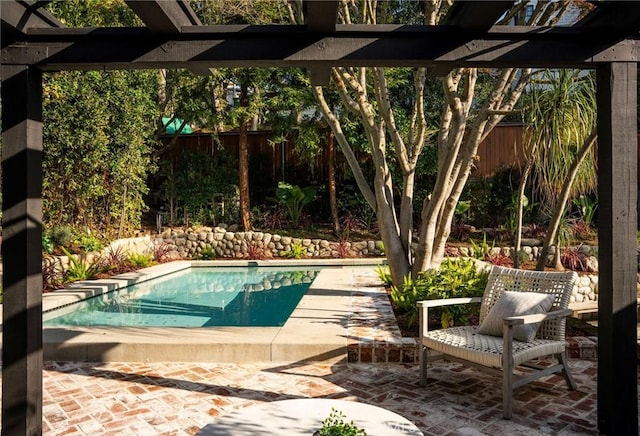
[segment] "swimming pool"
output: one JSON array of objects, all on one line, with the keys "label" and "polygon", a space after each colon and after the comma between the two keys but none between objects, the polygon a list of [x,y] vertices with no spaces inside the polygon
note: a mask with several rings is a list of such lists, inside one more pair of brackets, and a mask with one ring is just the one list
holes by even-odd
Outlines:
[{"label": "swimming pool", "polygon": [[320,267],[255,267],[194,267],[103,294],[44,313],[44,327],[94,326],[117,327],[202,327],[225,326],[250,327],[278,327],[284,324],[321,269]]},{"label": "swimming pool", "polygon": [[[229,363],[268,362],[288,363],[297,362],[347,362],[347,350],[359,337],[351,329],[370,314],[378,311],[379,303],[370,301],[367,296],[377,294],[387,306],[388,300],[384,287],[370,286],[369,281],[377,282],[376,267],[382,262],[378,259],[355,259],[256,260],[175,261],[104,279],[72,283],[63,289],[43,294],[43,319],[48,322],[54,309],[73,310],[76,303],[95,296],[102,298],[113,291],[177,273],[191,268],[266,267],[288,270],[300,270],[317,269],[317,275],[283,326],[267,327],[210,326],[202,327],[145,327],[91,326],[74,325],[68,326],[43,326],[43,352],[45,360],[61,361],[116,362],[158,362],[177,361]],[[362,296],[354,299],[354,292]]]}]

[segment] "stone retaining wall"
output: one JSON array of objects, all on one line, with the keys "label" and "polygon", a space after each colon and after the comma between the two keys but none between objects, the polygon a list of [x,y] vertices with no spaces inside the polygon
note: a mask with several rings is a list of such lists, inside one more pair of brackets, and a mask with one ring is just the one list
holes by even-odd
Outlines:
[{"label": "stone retaining wall", "polygon": [[259,257],[263,258],[290,257],[294,251],[299,251],[302,257],[338,258],[347,257],[374,257],[383,255],[383,244],[379,241],[336,242],[319,239],[303,239],[262,232],[240,232],[228,231],[225,227],[205,228],[190,230],[166,230],[160,235],[154,236],[154,244],[165,244],[170,251],[171,256],[182,258],[197,258],[208,252],[214,252],[216,257],[233,258]]},{"label": "stone retaining wall", "polygon": [[[249,257],[260,258],[278,258],[287,257],[293,250],[300,249],[303,257],[334,258],[384,256],[382,241],[337,242],[318,239],[303,239],[262,232],[239,232],[225,226],[211,228],[206,227],[186,230],[168,229],[161,234],[113,241],[100,252],[88,253],[78,257],[90,262],[102,253],[107,253],[111,250],[121,250],[128,253],[152,253],[160,247],[170,259],[199,258],[204,252],[215,253],[215,257],[245,259]],[[571,303],[594,302],[598,300],[598,275],[581,275],[578,286],[571,298]],[[43,263],[47,265],[54,262],[61,271],[68,269],[69,261],[66,256],[46,256]],[[522,250],[533,260],[539,255],[539,247],[525,246]],[[511,247],[496,247],[491,249],[492,253],[510,256],[512,252]],[[461,247],[450,253],[468,257],[473,254],[469,248]],[[584,250],[592,248],[586,246]]]}]

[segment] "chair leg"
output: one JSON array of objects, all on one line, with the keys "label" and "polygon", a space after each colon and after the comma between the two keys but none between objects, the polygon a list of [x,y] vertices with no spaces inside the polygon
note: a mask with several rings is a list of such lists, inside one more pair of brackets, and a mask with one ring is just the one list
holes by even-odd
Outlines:
[{"label": "chair leg", "polygon": [[565,351],[556,355],[559,362],[562,366],[561,374],[565,379],[569,390],[576,390],[577,386],[570,372],[568,364],[567,352]]},{"label": "chair leg", "polygon": [[420,386],[427,386],[427,375],[428,353],[428,349],[425,347],[421,347],[421,351],[419,356],[420,366]]},{"label": "chair leg", "polygon": [[503,399],[503,418],[507,420],[511,420],[513,409],[513,365],[510,358],[505,358],[505,362],[503,365],[503,393],[502,391]]}]

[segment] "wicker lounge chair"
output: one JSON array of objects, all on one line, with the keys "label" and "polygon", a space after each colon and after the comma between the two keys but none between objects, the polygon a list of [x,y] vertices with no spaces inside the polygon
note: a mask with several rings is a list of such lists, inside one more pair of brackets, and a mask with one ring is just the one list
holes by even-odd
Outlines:
[{"label": "wicker lounge chair", "polygon": [[[565,323],[572,310],[567,309],[572,291],[577,283],[578,277],[575,272],[538,272],[493,266],[488,281],[483,297],[423,301],[419,302],[421,344],[423,348],[420,354],[420,383],[425,387],[427,382],[427,366],[429,349],[440,353],[442,358],[466,364],[486,371],[501,374],[503,381],[503,415],[505,419],[511,419],[513,406],[512,398],[514,389],[540,377],[559,372],[563,375],[570,390],[575,390],[576,386],[569,371],[565,346]],[[464,326],[428,331],[428,310],[432,307],[481,301],[480,326]],[[559,362],[551,367],[540,367],[532,364],[532,360],[553,355]],[[514,374],[514,369],[519,366],[535,370],[524,374]],[[522,300],[534,300],[542,303],[538,306],[529,302],[522,304]],[[492,325],[495,331],[488,331]]]}]

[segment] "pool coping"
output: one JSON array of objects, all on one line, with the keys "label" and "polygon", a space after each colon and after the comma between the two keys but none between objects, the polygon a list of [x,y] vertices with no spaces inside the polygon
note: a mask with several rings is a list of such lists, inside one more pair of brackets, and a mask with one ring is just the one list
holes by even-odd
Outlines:
[{"label": "pool coping", "polygon": [[370,269],[385,262],[385,258],[359,258],[353,259],[251,260],[199,261],[178,261],[159,265],[101,280],[77,282],[63,289],[43,295],[43,312],[130,285],[195,266],[318,266],[331,267],[320,272],[283,327],[208,327],[204,328],[110,327],[52,327],[43,329],[44,359],[60,361],[132,361],[143,362],[166,361],[190,361],[223,363],[258,362],[347,362],[349,348],[353,349],[354,340],[349,333],[350,319],[353,312],[351,297],[356,287],[354,278],[355,270],[363,268]]}]

